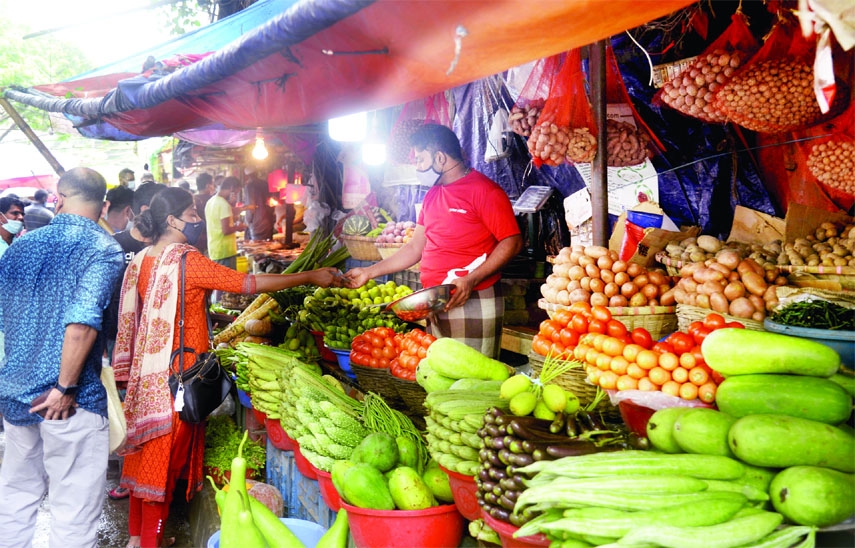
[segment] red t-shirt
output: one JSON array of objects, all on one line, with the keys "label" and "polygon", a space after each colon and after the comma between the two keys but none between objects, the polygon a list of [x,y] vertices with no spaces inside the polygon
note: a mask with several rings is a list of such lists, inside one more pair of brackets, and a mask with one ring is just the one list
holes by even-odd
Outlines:
[{"label": "red t-shirt", "polygon": [[[435,185],[426,194],[417,224],[425,226],[426,242],[420,265],[422,286],[428,287],[440,284],[446,279],[450,270],[459,269],[467,266],[484,253],[489,255],[501,240],[520,233],[510,200],[502,188],[483,174],[473,170],[465,176],[447,185]],[[474,290],[480,290],[491,286],[500,279],[500,274],[496,273],[482,281]]]}]

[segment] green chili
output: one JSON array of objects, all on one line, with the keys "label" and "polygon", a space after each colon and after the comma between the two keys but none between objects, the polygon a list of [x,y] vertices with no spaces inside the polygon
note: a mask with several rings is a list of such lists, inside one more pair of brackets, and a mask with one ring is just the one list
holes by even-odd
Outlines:
[{"label": "green chili", "polygon": [[789,326],[834,330],[855,330],[855,309],[847,308],[832,302],[824,300],[793,302],[771,315],[771,319],[777,323]]}]

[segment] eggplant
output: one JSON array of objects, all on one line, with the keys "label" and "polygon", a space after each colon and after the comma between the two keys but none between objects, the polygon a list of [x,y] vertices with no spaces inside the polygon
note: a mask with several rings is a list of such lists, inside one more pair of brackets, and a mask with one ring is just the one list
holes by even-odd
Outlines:
[{"label": "eggplant", "polygon": [[497,407],[492,407],[487,410],[487,411],[486,415],[490,415],[492,417],[498,417],[504,415],[503,411]]},{"label": "eggplant", "polygon": [[501,463],[506,465],[511,464],[510,457],[514,455],[507,449],[503,449],[498,452],[498,459]]},{"label": "eggplant", "polygon": [[495,423],[495,416],[489,412],[489,409],[488,412],[484,415],[483,419],[483,423],[486,425],[493,424]]},{"label": "eggplant", "polygon": [[535,450],[540,449],[545,450],[549,443],[550,442],[540,442],[528,440],[524,440],[522,443],[522,447],[524,448],[526,453],[532,454]]},{"label": "eggplant", "polygon": [[578,434],[578,429],[576,417],[575,415],[570,415],[566,417],[565,426],[565,434],[571,438],[575,438]]},{"label": "eggplant", "polygon": [[492,469],[479,468],[478,474],[477,478],[481,481],[488,481],[492,479],[493,479],[490,474],[490,473]]},{"label": "eggplant", "polygon": [[519,527],[523,525],[526,521],[521,514],[511,513],[509,517],[509,521],[513,526]]},{"label": "eggplant", "polygon": [[498,468],[490,468],[490,480],[494,481],[498,481],[508,478],[507,474],[504,469]]},{"label": "eggplant", "polygon": [[549,431],[554,434],[563,433],[565,426],[565,416],[563,412],[558,412],[549,427]]},{"label": "eggplant", "polygon": [[599,451],[598,447],[594,444],[590,442],[580,441],[574,441],[569,443],[561,445],[551,445],[547,447],[546,451],[550,458],[556,459],[566,457],[576,456],[593,453]]},{"label": "eggplant", "polygon": [[516,475],[510,478],[514,484],[513,490],[521,492],[527,488],[527,487],[522,480],[526,479],[519,475]]},{"label": "eggplant", "polygon": [[495,484],[494,488],[492,489],[492,493],[497,497],[501,497],[504,491],[501,486],[500,484]]},{"label": "eggplant", "polygon": [[[491,467],[501,469],[507,464],[502,462],[498,455],[500,453],[495,451],[491,451],[489,457],[488,461]],[[505,451],[504,449],[500,451]]]},{"label": "eggplant", "polygon": [[528,454],[515,454],[508,452],[509,464],[513,464],[514,466],[521,467],[526,466],[531,464],[535,461],[532,456]]},{"label": "eggplant", "polygon": [[484,492],[483,496],[486,503],[491,505],[494,506],[499,506],[498,498],[494,493],[490,491],[491,492]]},{"label": "eggplant", "polygon": [[515,502],[502,495],[499,498],[499,503],[505,510],[513,511],[515,506]]},{"label": "eggplant", "polygon": [[493,491],[494,487],[499,484],[498,483],[492,480],[487,480],[489,481],[482,481],[480,486],[479,487],[481,491],[485,493]]},{"label": "eggplant", "polygon": [[552,460],[550,456],[547,453],[545,447],[544,449],[538,448],[531,452],[531,455],[534,461]]},{"label": "eggplant", "polygon": [[499,485],[504,491],[516,489],[516,485],[512,478],[506,478],[499,481]]},{"label": "eggplant", "polygon": [[644,450],[650,449],[650,445],[649,441],[647,437],[637,435],[633,432],[629,432],[628,441],[630,445],[633,449]]},{"label": "eggplant", "polygon": [[510,421],[514,419],[514,415],[500,415],[502,416],[497,416],[495,421],[495,425],[502,427],[502,426],[506,426]]},{"label": "eggplant", "polygon": [[513,431],[514,435],[522,439],[537,442],[553,442],[560,443],[568,440],[562,435],[553,434],[546,429],[542,430],[536,429],[531,429],[530,425],[522,421],[513,420],[508,427]]},{"label": "eggplant", "polygon": [[488,439],[489,437],[486,428],[482,426],[481,428],[476,431],[476,435],[483,439]]},{"label": "eggplant", "polygon": [[494,507],[489,512],[490,516],[497,520],[505,522],[509,522],[511,516],[511,512],[502,508],[498,507]]},{"label": "eggplant", "polygon": [[519,454],[526,453],[530,453],[531,451],[526,449],[524,445],[526,441],[515,439],[507,447],[512,453]]},{"label": "eggplant", "polygon": [[504,491],[503,496],[507,498],[511,501],[515,503],[521,493],[521,491],[514,490],[510,489]]},{"label": "eggplant", "polygon": [[494,424],[484,425],[484,428],[489,436],[489,437],[496,438],[503,435],[503,430],[499,427]]}]

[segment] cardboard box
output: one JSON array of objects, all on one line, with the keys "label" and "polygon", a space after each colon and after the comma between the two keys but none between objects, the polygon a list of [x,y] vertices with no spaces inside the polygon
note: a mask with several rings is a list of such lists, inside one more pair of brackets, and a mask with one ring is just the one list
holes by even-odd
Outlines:
[{"label": "cardboard box", "polygon": [[751,244],[765,245],[775,240],[784,241],[786,225],[785,220],[754,210],[741,206],[736,206],[734,213],[734,219],[727,242],[739,242]]},{"label": "cardboard box", "polygon": [[788,208],[785,219],[785,242],[791,242],[798,238],[803,238],[814,233],[817,227],[824,222],[838,222],[851,223],[854,219],[842,211],[833,212],[828,210],[815,208],[795,203],[792,203]]},{"label": "cardboard box", "polygon": [[[689,237],[696,236],[700,233],[700,227],[695,226],[691,227],[684,227],[679,231],[672,231],[659,228],[644,228],[644,235],[630,261],[645,266],[651,266],[655,261],[655,254],[665,249],[671,241],[678,241]],[[609,241],[609,248],[619,253],[624,236],[625,229],[626,213],[624,212],[618,218],[612,235]],[[643,202],[632,208],[632,210],[665,215],[663,210],[653,202]]]}]

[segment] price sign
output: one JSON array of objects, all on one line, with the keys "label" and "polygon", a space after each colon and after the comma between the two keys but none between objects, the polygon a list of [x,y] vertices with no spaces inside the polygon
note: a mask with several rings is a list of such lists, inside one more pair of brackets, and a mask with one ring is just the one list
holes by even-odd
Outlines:
[{"label": "price sign", "polygon": [[546,186],[529,186],[516,201],[513,206],[513,209],[516,214],[527,213],[534,213],[541,209],[553,191],[552,187]]}]

